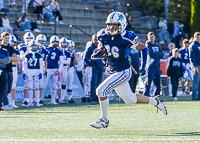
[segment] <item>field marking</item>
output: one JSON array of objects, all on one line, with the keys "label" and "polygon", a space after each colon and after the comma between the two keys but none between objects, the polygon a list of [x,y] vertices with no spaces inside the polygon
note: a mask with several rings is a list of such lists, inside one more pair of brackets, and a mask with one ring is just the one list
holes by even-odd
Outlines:
[{"label": "field marking", "polygon": [[25,141],[32,142],[41,141],[39,142],[52,141],[200,141],[200,137],[199,139],[175,139],[177,138],[171,139],[173,138],[169,139],[154,139],[150,138],[152,139],[0,139],[0,142],[3,142],[1,141],[6,142],[13,141],[20,142]]}]

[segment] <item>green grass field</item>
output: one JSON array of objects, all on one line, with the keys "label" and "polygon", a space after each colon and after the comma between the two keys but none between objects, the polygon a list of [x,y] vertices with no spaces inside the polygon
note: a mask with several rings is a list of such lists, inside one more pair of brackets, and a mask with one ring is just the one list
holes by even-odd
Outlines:
[{"label": "green grass field", "polygon": [[105,142],[119,143],[123,142],[127,143],[132,142],[174,142],[200,142],[200,101],[180,101],[178,102],[165,102],[169,114],[166,116],[160,111],[156,115],[156,108],[153,106],[141,104],[131,105],[127,105],[123,103],[111,103],[109,109],[109,117],[110,123],[108,128],[96,129],[89,126],[91,122],[93,122],[100,118],[100,114],[99,105],[78,104],[74,105],[47,106],[40,108],[22,108],[11,111],[0,111],[0,142],[78,142],[83,142],[87,143],[94,142],[100,143]]}]

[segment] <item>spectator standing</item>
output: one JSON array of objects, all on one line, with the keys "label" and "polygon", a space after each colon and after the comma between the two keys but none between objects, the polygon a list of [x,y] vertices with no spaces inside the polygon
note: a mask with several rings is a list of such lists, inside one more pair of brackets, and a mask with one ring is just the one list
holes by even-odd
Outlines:
[{"label": "spectator standing", "polygon": [[92,60],[91,57],[91,56],[97,47],[98,45],[98,41],[97,36],[95,33],[92,37],[92,41],[91,45],[90,45],[86,48],[85,53],[84,61],[88,67],[89,66],[92,67],[92,74],[91,87],[91,91],[90,104],[92,105],[96,105],[98,102],[98,98],[95,92],[97,87],[102,81],[103,71],[105,71],[106,67],[101,59],[96,60]]},{"label": "spectator standing", "polygon": [[170,44],[170,40],[168,30],[166,29],[168,29],[167,25],[167,21],[162,18],[161,17],[158,25],[160,29],[161,27],[162,29],[162,30],[159,34],[159,44],[164,44],[164,42],[163,35],[165,39],[168,46]]},{"label": "spectator standing", "polygon": [[7,79],[8,79],[3,93],[3,100],[4,106],[1,108],[4,108],[4,110],[12,110],[13,108],[8,106],[8,100],[7,95],[10,93],[13,81],[13,77],[12,64],[15,65],[21,64],[20,63],[20,58],[18,57],[17,56],[13,47],[9,46],[8,44],[10,36],[10,33],[6,32],[4,32],[1,34],[2,42],[2,48],[7,49],[9,53],[10,57],[10,63],[8,65],[7,64],[5,68]]},{"label": "spectator standing", "polygon": [[171,79],[172,86],[173,100],[176,101],[177,101],[177,93],[178,89],[179,79],[180,77],[182,80],[183,75],[183,71],[182,62],[180,58],[178,56],[179,53],[177,48],[176,48],[172,50],[172,58],[170,58],[167,72],[168,78],[169,79]]},{"label": "spectator standing", "polygon": [[144,94],[145,96],[149,96],[149,92],[151,85],[152,81],[154,81],[154,85],[156,86],[156,90],[155,95],[160,95],[160,77],[161,73],[160,66],[160,59],[163,58],[163,53],[160,47],[155,41],[155,36],[153,32],[149,32],[147,35],[148,41],[147,41],[145,46],[147,47],[148,51],[147,63],[147,67],[146,76],[147,76],[146,81]]},{"label": "spectator standing", "polygon": [[[194,37],[194,42],[192,42],[189,49],[190,49],[190,53],[191,61],[194,67],[195,74],[194,75],[194,80],[192,86],[192,100],[200,100],[200,47],[199,49],[200,45],[200,32],[195,32]],[[198,94],[197,96],[197,92],[198,90]]]},{"label": "spectator standing", "polygon": [[28,10],[28,6],[30,2],[30,0],[22,0],[23,3],[22,12],[23,13],[29,14],[27,12]]},{"label": "spectator standing", "polygon": [[2,99],[4,90],[8,79],[7,78],[5,69],[6,65],[10,62],[9,55],[9,54],[8,50],[7,50],[3,48],[2,47],[0,43],[0,86],[1,84],[0,89],[0,111],[5,109],[2,108]]},{"label": "spectator standing", "polygon": [[56,20],[58,23],[58,17],[59,19],[59,23],[62,24],[64,23],[62,21],[63,19],[60,13],[60,7],[58,2],[56,1],[58,0],[52,0],[52,1],[49,7],[51,11],[52,11],[55,16],[56,14]]},{"label": "spectator standing", "polygon": [[46,1],[44,0],[35,0],[34,5],[35,10],[37,14],[38,22],[39,23],[44,23],[43,18],[43,3]]},{"label": "spectator standing", "polygon": [[13,29],[10,25],[9,18],[8,20],[7,14],[4,14],[2,20],[2,24],[4,28],[5,28],[7,32],[11,33],[13,36]]}]

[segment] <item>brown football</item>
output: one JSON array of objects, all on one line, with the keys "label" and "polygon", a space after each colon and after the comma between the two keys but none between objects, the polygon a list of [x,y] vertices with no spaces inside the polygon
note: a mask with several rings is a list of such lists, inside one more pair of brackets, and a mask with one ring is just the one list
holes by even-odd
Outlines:
[{"label": "brown football", "polygon": [[108,55],[108,54],[107,50],[104,46],[100,48],[103,52],[104,53],[104,57],[101,59],[105,59]]}]

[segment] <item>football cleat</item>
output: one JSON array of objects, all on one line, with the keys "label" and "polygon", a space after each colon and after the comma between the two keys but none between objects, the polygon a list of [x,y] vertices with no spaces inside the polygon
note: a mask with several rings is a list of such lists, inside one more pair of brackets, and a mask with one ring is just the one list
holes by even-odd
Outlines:
[{"label": "football cleat", "polygon": [[28,104],[28,102],[27,101],[23,101],[22,104],[22,106],[26,107]]},{"label": "football cleat", "polygon": [[15,108],[13,108],[8,105],[3,105],[2,108],[4,110],[13,110]]},{"label": "football cleat", "polygon": [[54,102],[49,102],[48,105],[58,105],[58,102],[57,104],[54,100]]},{"label": "football cleat", "polygon": [[69,102],[67,103],[73,103],[71,104],[76,103],[73,99],[72,99],[67,101]]},{"label": "football cleat", "polygon": [[59,104],[68,104],[63,100],[59,100]]},{"label": "football cleat", "polygon": [[43,106],[44,105],[46,105],[41,99],[39,103],[39,104]]},{"label": "football cleat", "polygon": [[103,128],[107,128],[109,124],[109,120],[106,119],[102,117],[99,121],[92,123],[89,125],[95,128],[99,128],[97,129]]},{"label": "football cleat", "polygon": [[11,104],[9,104],[9,106],[15,109],[19,108],[19,106],[18,106],[13,103]]},{"label": "football cleat", "polygon": [[159,96],[155,96],[155,100],[157,101],[157,105],[154,106],[157,107],[157,113],[159,108],[165,115],[169,114],[167,112],[167,110],[161,99],[162,98],[158,95]]}]

